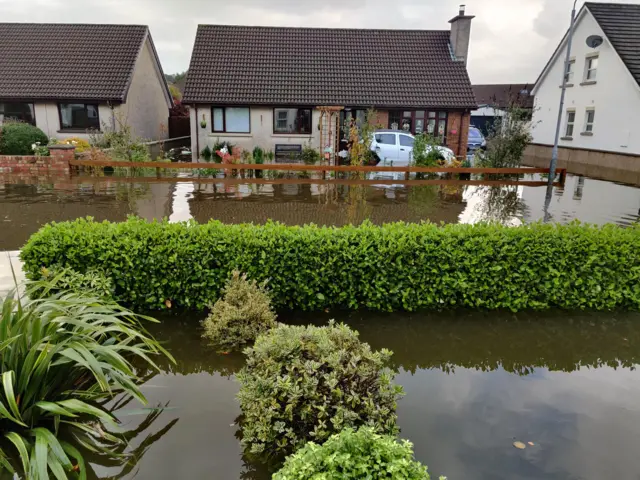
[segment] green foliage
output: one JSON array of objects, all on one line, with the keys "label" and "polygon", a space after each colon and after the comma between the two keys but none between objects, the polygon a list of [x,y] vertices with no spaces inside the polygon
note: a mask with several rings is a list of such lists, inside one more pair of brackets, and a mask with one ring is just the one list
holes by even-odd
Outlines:
[{"label": "green foliage", "polygon": [[426,167],[432,167],[437,166],[438,162],[445,160],[444,156],[436,147],[440,145],[440,141],[427,133],[422,133],[415,136],[415,139],[412,154],[415,166]]},{"label": "green foliage", "polygon": [[314,165],[319,163],[321,159],[321,155],[319,151],[311,146],[309,142],[309,144],[305,145],[302,150],[301,157],[303,161],[306,165]]},{"label": "green foliage", "polygon": [[264,151],[261,147],[257,146],[254,148],[252,153],[254,161],[257,164],[263,164],[265,159],[265,153]]},{"label": "green foliage", "polygon": [[393,436],[377,434],[372,428],[362,427],[356,431],[348,428],[330,438],[322,445],[312,442],[308,443],[296,453],[288,457],[283,467],[273,476],[273,480],[360,480],[364,479],[375,480],[383,479],[430,480],[427,468],[413,458],[413,445],[407,440],[398,441]]},{"label": "green foliage", "polygon": [[38,144],[46,146],[48,143],[48,138],[44,132],[31,124],[19,122],[6,122],[0,126],[0,154],[5,155],[34,155],[34,150],[33,145]]},{"label": "green foliage", "polygon": [[256,281],[249,281],[246,276],[235,270],[223,291],[223,295],[211,308],[211,312],[203,322],[204,332],[203,336],[207,338],[215,345],[227,349],[237,348],[247,343],[254,341],[258,335],[276,326],[276,316],[271,307],[269,296],[264,285],[258,285]]},{"label": "green foliage", "polygon": [[128,125],[124,119],[116,116],[116,123],[115,127],[110,126],[105,123],[102,124],[101,131],[89,133],[89,142],[91,147],[107,151],[109,157],[113,160],[131,162],[147,162],[152,160],[148,146],[144,144],[144,140],[136,137],[133,133],[130,125]]},{"label": "green foliage", "polygon": [[99,271],[92,270],[85,273],[78,272],[72,269],[55,266],[51,268],[43,268],[41,271],[41,280],[31,284],[32,290],[32,295],[35,294],[40,298],[62,291],[72,291],[90,296],[95,296],[101,298],[112,298],[115,289],[112,280]]},{"label": "green foliage", "polygon": [[270,150],[265,152],[265,157],[268,161],[272,163],[273,162],[275,158],[275,154],[274,151]]},{"label": "green foliage", "polygon": [[487,144],[487,152],[478,152],[477,165],[482,167],[497,168],[511,168],[520,167],[524,151],[532,139],[530,121],[530,112],[512,105],[505,113],[504,117],[496,116],[493,124],[488,127],[489,134],[486,138]]},{"label": "green foliage", "polygon": [[212,149],[213,161],[216,163],[222,163],[222,158],[217,152],[225,148],[231,154],[236,146],[228,141],[223,141],[217,140]]},{"label": "green foliage", "polygon": [[315,310],[330,308],[364,308],[384,311],[455,308],[509,309],[514,310],[551,308],[588,309],[640,308],[640,225],[624,228],[613,225],[595,226],[573,223],[566,225],[536,223],[513,228],[494,224],[458,225],[410,224],[399,223],[376,226],[369,223],[346,227],[289,226],[273,223],[262,225],[226,225],[214,220],[206,224],[154,222],[132,218],[122,223],[96,222],[84,219],[47,225],[31,237],[20,253],[30,277],[39,278],[41,267],[58,265],[79,271],[100,270],[114,281],[117,301],[144,309],[164,308],[165,299],[180,307],[203,309],[218,295],[233,270],[240,270],[260,283],[268,279],[273,307]]},{"label": "green foliage", "polygon": [[126,440],[109,432],[107,426],[115,426],[116,420],[103,405],[120,394],[147,403],[139,388],[132,362],[156,369],[152,357],[166,352],[147,333],[140,322],[152,319],[136,315],[110,301],[68,291],[46,298],[17,299],[11,294],[0,302],[0,367],[2,382],[0,389],[0,424],[5,449],[0,451],[0,465],[24,478],[35,479],[48,479],[51,473],[56,478],[86,478],[85,462],[77,446],[104,455],[119,448]]},{"label": "green foliage", "polygon": [[201,155],[202,159],[206,162],[210,162],[212,159],[213,153],[211,148],[207,145],[201,152]]},{"label": "green foliage", "polygon": [[375,353],[368,344],[360,341],[357,333],[342,324],[336,325],[332,322],[326,327],[281,325],[258,337],[254,347],[246,350],[247,365],[236,377],[242,386],[238,396],[243,415],[241,444],[252,454],[278,455],[291,453],[311,440],[322,442],[345,427],[369,426],[382,433],[396,433],[396,401],[402,394],[402,388],[393,384],[391,371],[386,368],[392,353],[386,349]]}]

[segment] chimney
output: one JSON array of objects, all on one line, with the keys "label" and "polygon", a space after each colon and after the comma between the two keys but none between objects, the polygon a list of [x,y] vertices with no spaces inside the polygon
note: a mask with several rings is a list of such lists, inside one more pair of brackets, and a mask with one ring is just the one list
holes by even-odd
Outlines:
[{"label": "chimney", "polygon": [[465,15],[465,5],[460,5],[459,14],[448,22],[451,24],[450,42],[453,53],[457,59],[467,64],[471,26],[471,22],[474,16]]}]

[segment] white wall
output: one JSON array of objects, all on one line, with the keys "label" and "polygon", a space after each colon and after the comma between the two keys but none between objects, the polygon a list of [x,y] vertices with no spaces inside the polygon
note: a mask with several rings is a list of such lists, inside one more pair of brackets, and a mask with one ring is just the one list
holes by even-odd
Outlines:
[{"label": "white wall", "polygon": [[[82,138],[88,140],[90,135],[85,132],[69,132],[60,130],[60,119],[57,103],[36,103],[34,107],[36,120],[36,126],[42,130],[51,138],[61,139],[73,137]],[[99,119],[101,124],[105,123],[108,125],[113,125],[113,117],[120,110],[117,105],[112,109],[108,104],[100,104],[98,110]]]},{"label": "white wall", "polygon": [[[275,144],[299,144],[304,146],[311,141],[311,147],[320,148],[320,133],[318,127],[320,120],[320,113],[317,109],[312,111],[312,135],[286,135],[273,133],[273,107],[250,107],[250,123],[251,133],[246,134],[212,133],[211,105],[200,105],[196,108],[190,107],[192,149],[194,161],[198,159],[198,148],[201,152],[208,144],[211,148],[218,140],[222,141],[226,140],[250,152],[256,145],[266,150],[275,150]],[[206,128],[201,128],[200,123],[204,118],[207,124]],[[196,147],[196,134],[200,144]]]},{"label": "white wall", "polygon": [[[573,86],[567,89],[561,129],[561,138],[565,132],[566,112],[567,108],[575,108],[576,118],[573,140],[560,140],[560,146],[635,154],[640,154],[640,88],[609,42],[591,14],[586,11],[578,22],[574,36],[571,55],[575,58]],[[566,53],[566,44],[561,50],[554,63],[536,88],[533,121],[533,142],[549,145],[553,144],[554,140],[560,94],[564,60]],[[599,60],[596,85],[581,85],[585,72],[586,55],[599,51]],[[584,128],[586,107],[595,107],[595,121],[592,136],[580,135]],[[584,40],[591,35],[601,35],[606,41],[596,49],[589,48]]]},{"label": "white wall", "polygon": [[149,39],[147,38],[138,58],[126,100],[121,109],[123,120],[132,127],[133,134],[140,138],[150,140],[158,140],[168,138],[168,120],[170,104],[164,85],[161,72],[158,67]]}]

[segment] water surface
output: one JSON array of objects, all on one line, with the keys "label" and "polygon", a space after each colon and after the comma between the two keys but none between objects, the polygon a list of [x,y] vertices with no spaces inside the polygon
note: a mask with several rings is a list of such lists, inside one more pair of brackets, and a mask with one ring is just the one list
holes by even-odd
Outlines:
[{"label": "water surface", "polygon": [[[636,370],[640,353],[640,314],[571,314],[564,312],[540,314],[472,313],[423,314],[407,315],[340,312],[320,315],[290,315],[281,319],[287,322],[323,324],[330,318],[341,319],[360,331],[361,338],[377,349],[385,347],[394,351],[392,367],[397,371],[396,381],[404,387],[407,395],[398,403],[400,434],[414,443],[416,456],[436,475],[447,475],[451,479],[559,479],[639,479],[640,461],[636,448],[640,441],[640,373]],[[236,422],[240,412],[235,396],[239,388],[233,376],[243,366],[243,355],[218,353],[201,340],[196,317],[168,317],[151,331],[166,344],[177,360],[177,365],[163,364],[161,373],[148,380],[143,388],[152,405],[169,406],[132,444],[134,448],[149,434],[161,433],[147,442],[148,450],[124,478],[143,479],[262,479],[271,478],[267,467],[244,460],[238,441]],[[96,467],[100,478],[114,478],[121,469]],[[126,427],[137,427],[140,415],[123,416]],[[519,451],[512,446],[515,440],[536,444]]]}]

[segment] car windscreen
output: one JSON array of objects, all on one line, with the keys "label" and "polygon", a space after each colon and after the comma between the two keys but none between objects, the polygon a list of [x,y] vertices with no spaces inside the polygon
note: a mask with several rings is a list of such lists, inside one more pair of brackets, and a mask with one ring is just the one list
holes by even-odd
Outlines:
[{"label": "car windscreen", "polygon": [[477,129],[475,128],[470,128],[469,131],[469,138],[478,139],[482,139],[483,137],[482,133]]}]

